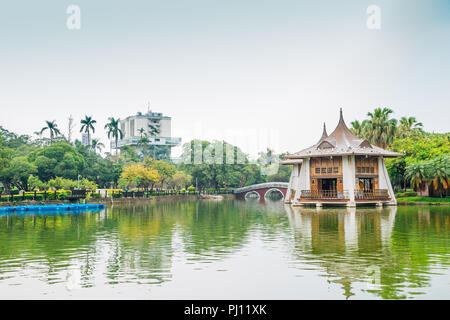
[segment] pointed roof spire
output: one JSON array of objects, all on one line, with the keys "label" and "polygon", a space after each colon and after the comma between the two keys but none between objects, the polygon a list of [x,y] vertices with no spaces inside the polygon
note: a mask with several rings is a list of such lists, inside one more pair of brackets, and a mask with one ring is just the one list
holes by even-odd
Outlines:
[{"label": "pointed roof spire", "polygon": [[328,135],[326,129],[326,125],[324,121],[323,128],[323,132],[321,140],[322,139],[323,139],[327,137],[328,137]]},{"label": "pointed roof spire", "polygon": [[322,135],[320,139],[317,143],[318,144],[328,137],[328,135],[326,129],[326,125],[324,121],[323,127],[323,131]]}]

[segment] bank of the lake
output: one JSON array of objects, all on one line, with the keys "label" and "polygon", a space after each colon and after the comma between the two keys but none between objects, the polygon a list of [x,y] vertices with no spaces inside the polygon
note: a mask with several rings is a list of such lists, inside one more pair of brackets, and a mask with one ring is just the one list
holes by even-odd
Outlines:
[{"label": "bank of the lake", "polygon": [[429,205],[450,205],[450,197],[441,198],[425,197],[398,197],[397,201],[399,205],[420,205],[424,206]]}]

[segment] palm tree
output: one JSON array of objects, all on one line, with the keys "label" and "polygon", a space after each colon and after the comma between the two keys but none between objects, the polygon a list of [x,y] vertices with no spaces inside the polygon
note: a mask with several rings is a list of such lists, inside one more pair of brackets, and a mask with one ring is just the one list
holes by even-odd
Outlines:
[{"label": "palm tree", "polygon": [[[428,175],[430,180],[436,191],[441,185],[444,191],[446,191],[450,184],[450,158],[447,156],[442,156],[428,163],[429,173]],[[442,191],[441,196],[442,198]]]},{"label": "palm tree", "polygon": [[120,121],[120,119],[114,119],[114,117],[110,117],[108,120],[110,121],[105,125],[105,129],[107,129],[108,138],[111,139],[111,135],[115,140],[115,144],[116,154],[117,157],[118,143],[118,138],[122,139],[124,135],[122,131],[119,127]]},{"label": "palm tree", "polygon": [[140,134],[141,140],[142,138],[145,133],[145,129],[144,128],[140,128],[139,130],[138,128],[138,133]]},{"label": "palm tree", "polygon": [[106,146],[98,139],[92,139],[91,147],[95,154],[97,150],[100,152],[101,152],[101,150]]},{"label": "palm tree", "polygon": [[415,190],[421,190],[424,185],[424,184],[428,183],[428,170],[427,163],[423,162],[416,162],[418,163],[413,163],[409,165],[406,169],[406,177],[410,182],[411,187]]},{"label": "palm tree", "polygon": [[81,124],[82,124],[80,131],[81,132],[84,130],[86,134],[87,132],[88,138],[88,145],[91,145],[90,134],[91,129],[93,134],[95,131],[94,125],[96,122],[96,120],[93,120],[92,117],[88,116],[85,116],[85,119],[81,120]]},{"label": "palm tree", "polygon": [[393,110],[386,108],[376,108],[372,114],[372,112],[368,112],[369,119],[364,126],[365,130],[366,137],[371,143],[376,145],[382,148],[385,148],[390,145],[393,141],[396,132],[397,126],[397,119],[388,119],[393,112]]},{"label": "palm tree", "polygon": [[53,138],[58,135],[61,134],[59,129],[57,127],[55,120],[53,121],[46,121],[46,126],[41,129],[40,134],[42,134],[45,130],[49,130],[50,134],[50,140],[52,145],[53,141]]},{"label": "palm tree", "polygon": [[353,131],[351,132],[360,138],[364,138],[365,136],[365,127],[367,123],[367,120],[364,120],[361,124],[358,120],[354,120],[356,121],[351,122],[351,126],[350,130]]},{"label": "palm tree", "polygon": [[147,150],[149,145],[150,145],[150,141],[147,134],[146,134],[142,136],[141,137],[138,142],[138,144],[137,146],[141,148],[141,152],[143,157],[144,157],[144,159],[147,154]]},{"label": "palm tree", "polygon": [[419,133],[423,132],[423,125],[421,122],[417,122],[417,121],[415,117],[402,117],[399,122],[398,133],[399,137],[404,138],[414,133],[418,134]]},{"label": "palm tree", "polygon": [[148,125],[150,136],[155,136],[160,133],[160,129],[158,123],[155,123],[149,122]]}]

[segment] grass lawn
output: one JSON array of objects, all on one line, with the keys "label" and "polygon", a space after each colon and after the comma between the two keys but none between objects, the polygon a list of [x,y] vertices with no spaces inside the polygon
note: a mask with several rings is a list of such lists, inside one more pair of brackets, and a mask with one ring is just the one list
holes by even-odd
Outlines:
[{"label": "grass lawn", "polygon": [[415,196],[417,197],[401,197],[397,198],[397,201],[400,202],[414,202],[433,203],[450,203],[450,197],[441,198],[423,197]]}]

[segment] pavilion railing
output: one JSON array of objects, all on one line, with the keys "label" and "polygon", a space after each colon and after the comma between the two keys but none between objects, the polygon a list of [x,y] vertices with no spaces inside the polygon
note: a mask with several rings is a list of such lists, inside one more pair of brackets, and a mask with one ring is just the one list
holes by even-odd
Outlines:
[{"label": "pavilion railing", "polygon": [[389,194],[387,189],[374,189],[376,190],[364,191],[355,191],[355,200],[384,200],[389,199]]},{"label": "pavilion railing", "polygon": [[[349,192],[347,191],[340,192],[336,190],[302,190],[301,193],[300,199],[311,200],[349,200]],[[388,189],[374,189],[376,190],[364,191],[354,191],[355,200],[385,200],[389,199]]]},{"label": "pavilion railing", "polygon": [[338,192],[340,191],[334,190],[303,190],[302,189],[300,198],[302,199],[313,200],[342,200],[349,199],[349,195],[348,191]]}]

